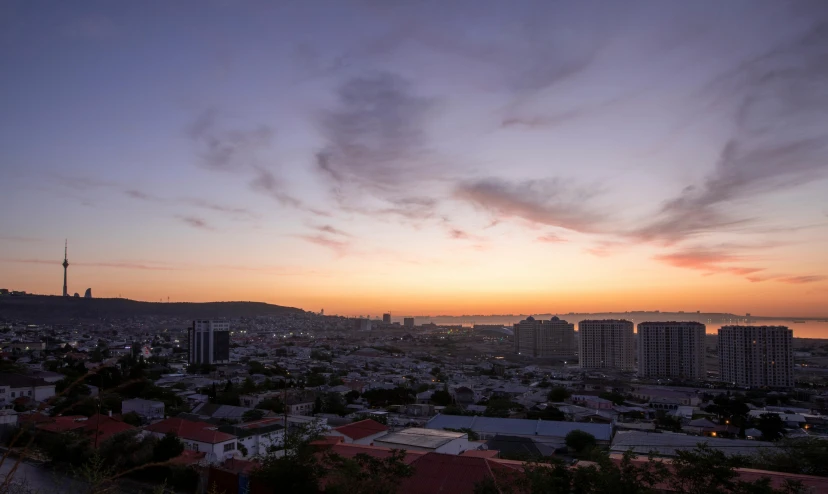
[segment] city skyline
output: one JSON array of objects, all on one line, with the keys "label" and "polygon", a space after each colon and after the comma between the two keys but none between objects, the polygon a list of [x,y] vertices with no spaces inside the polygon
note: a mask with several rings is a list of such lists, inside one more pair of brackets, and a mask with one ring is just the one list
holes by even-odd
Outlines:
[{"label": "city skyline", "polygon": [[138,6],[81,3],[44,9],[30,3],[5,4],[0,32],[0,65],[3,69],[0,188],[10,213],[0,216],[0,282],[5,288],[60,295],[59,245],[67,237],[74,244],[68,293],[93,289],[97,297],[184,301],[251,300],[341,314],[532,314],[670,308],[741,314],[825,317],[828,294],[828,127],[822,109],[828,106],[828,68],[821,62],[828,51],[828,5],[820,2],[603,3],[553,4],[522,2],[477,10],[472,3],[397,5],[350,2],[278,6],[212,3],[198,9],[159,2]]}]

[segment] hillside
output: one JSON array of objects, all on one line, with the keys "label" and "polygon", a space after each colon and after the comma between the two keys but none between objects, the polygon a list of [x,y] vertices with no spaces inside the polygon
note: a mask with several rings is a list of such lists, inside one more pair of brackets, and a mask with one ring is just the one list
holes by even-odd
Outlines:
[{"label": "hillside", "polygon": [[301,309],[274,305],[258,302],[165,303],[136,301],[127,299],[90,299],[54,296],[33,296],[8,296],[0,297],[0,320],[21,320],[33,323],[52,323],[71,320],[99,320],[103,318],[122,318],[154,316],[185,319],[250,317],[274,315],[282,315],[290,313],[305,313]]}]

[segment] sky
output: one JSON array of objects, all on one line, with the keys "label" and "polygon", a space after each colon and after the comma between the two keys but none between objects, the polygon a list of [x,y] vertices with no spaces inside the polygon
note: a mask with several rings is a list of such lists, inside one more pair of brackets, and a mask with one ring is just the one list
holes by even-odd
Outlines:
[{"label": "sky", "polygon": [[154,301],[253,300],[347,315],[507,314],[582,311],[685,310],[828,317],[828,4],[823,1],[462,1],[308,1],[112,2],[0,1],[0,287],[44,294],[61,294],[64,238],[69,242],[69,292]]}]

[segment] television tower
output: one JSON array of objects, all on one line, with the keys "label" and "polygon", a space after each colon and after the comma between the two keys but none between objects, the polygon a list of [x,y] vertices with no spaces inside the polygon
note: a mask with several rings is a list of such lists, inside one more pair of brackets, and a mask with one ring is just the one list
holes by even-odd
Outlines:
[{"label": "television tower", "polygon": [[64,271],[63,294],[64,298],[68,296],[67,281],[67,269],[69,265],[68,260],[68,238],[65,242],[65,251],[64,260],[62,264]]}]

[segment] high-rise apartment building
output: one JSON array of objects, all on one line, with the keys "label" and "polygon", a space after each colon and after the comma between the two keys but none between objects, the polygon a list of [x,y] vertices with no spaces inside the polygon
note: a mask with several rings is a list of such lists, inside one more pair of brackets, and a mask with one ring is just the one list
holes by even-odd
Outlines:
[{"label": "high-rise apartment building", "polygon": [[643,377],[660,377],[690,379],[704,379],[706,375],[704,362],[705,352],[705,325],[697,322],[643,322],[638,324],[638,374]]},{"label": "high-rise apartment building", "polygon": [[627,371],[633,370],[635,363],[634,327],[632,321],[621,320],[584,320],[579,323],[579,360],[581,368],[609,368]]},{"label": "high-rise apartment building", "polygon": [[188,338],[189,360],[189,364],[208,364],[227,363],[230,359],[230,337],[229,322],[198,320],[193,322],[193,326],[188,331]]},{"label": "high-rise apartment building", "polygon": [[403,324],[405,328],[414,328],[415,325],[413,317],[405,317],[404,320]]},{"label": "high-rise apartment building", "polygon": [[390,324],[391,324],[391,314],[389,313],[384,313],[382,317],[383,324],[387,325]]},{"label": "high-rise apartment building", "polygon": [[574,325],[555,316],[550,321],[538,320],[530,316],[514,325],[514,332],[515,352],[521,355],[541,358],[574,355],[575,350],[574,339]]},{"label": "high-rise apartment building", "polygon": [[793,331],[784,326],[724,326],[718,332],[718,349],[721,381],[738,386],[787,388],[794,386]]}]

